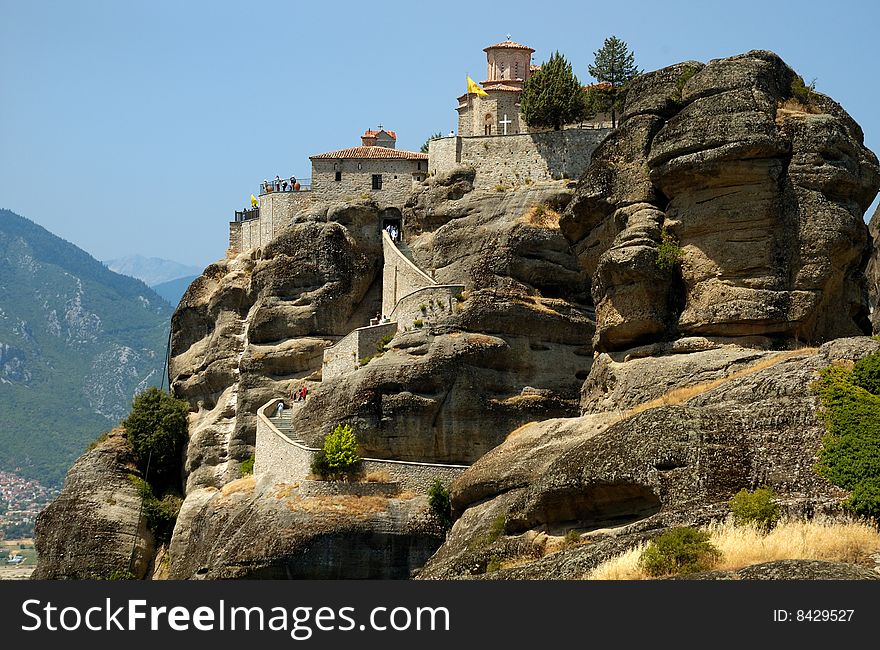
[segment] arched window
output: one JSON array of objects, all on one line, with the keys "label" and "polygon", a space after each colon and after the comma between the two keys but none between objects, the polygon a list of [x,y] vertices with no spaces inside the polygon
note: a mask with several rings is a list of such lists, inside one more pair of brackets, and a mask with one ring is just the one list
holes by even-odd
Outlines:
[{"label": "arched window", "polygon": [[492,135],[492,127],[494,120],[491,114],[487,113],[484,119],[484,135]]},{"label": "arched window", "polygon": [[499,77],[500,79],[504,79],[505,67],[504,61],[499,64]]},{"label": "arched window", "polygon": [[519,62],[515,62],[514,67],[514,76],[515,80],[520,78],[519,71]]}]

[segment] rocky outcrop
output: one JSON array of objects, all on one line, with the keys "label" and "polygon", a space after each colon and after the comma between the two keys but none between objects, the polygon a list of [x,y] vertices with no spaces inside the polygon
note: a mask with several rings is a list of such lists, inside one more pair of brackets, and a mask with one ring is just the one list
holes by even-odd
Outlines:
[{"label": "rocky outcrop", "polygon": [[[613,412],[601,409],[602,399],[593,401],[595,412],[578,418],[534,423],[516,432],[467,470],[452,486],[453,507],[460,515],[446,542],[419,575],[424,578],[449,578],[483,574],[491,557],[513,561],[509,577],[579,578],[600,562],[671,525],[698,525],[727,514],[726,502],[740,489],[769,485],[776,491],[788,512],[798,515],[838,511],[843,492],[818,476],[812,468],[825,429],[817,415],[815,398],[809,390],[819,370],[835,361],[856,359],[880,349],[880,343],[866,337],[833,341],[818,349],[758,353],[731,347],[726,351],[728,364],[718,364],[719,350],[707,357],[711,380],[702,385],[690,384],[675,355],[627,361],[633,368],[612,367],[606,376],[632,377],[639,374],[683,378],[684,392],[669,391],[650,408]],[[574,529],[591,543],[566,551],[567,555],[542,557],[549,537],[559,538]]]},{"label": "rocky outcrop", "polygon": [[32,579],[103,579],[126,576],[130,572],[140,579],[147,574],[155,549],[153,537],[141,515],[141,498],[131,478],[141,478],[130,447],[122,432],[114,429],[106,439],[78,459],[67,474],[62,492],[37,518],[35,529],[36,547],[40,562],[32,575]]},{"label": "rocky outcrop", "polygon": [[772,52],[757,51],[707,63],[687,62],[640,76],[629,87],[620,127],[600,145],[560,223],[593,281],[592,292],[596,308],[596,347],[604,352],[685,336],[766,336],[812,342],[868,332],[867,305],[862,275],[868,254],[868,240],[862,217],[880,185],[877,157],[864,147],[862,130],[836,102],[818,92],[793,97],[794,72]]},{"label": "rocky outcrop", "polygon": [[191,492],[180,515],[170,549],[170,578],[175,579],[285,579],[405,579],[426,561],[442,541],[442,532],[427,511],[427,497],[402,494],[398,497],[337,495],[311,496],[305,494],[299,485],[263,485],[251,477],[229,483],[221,489],[206,488]]},{"label": "rocky outcrop", "polygon": [[538,184],[512,192],[469,192],[472,172],[465,168],[422,185],[403,210],[409,238],[406,247],[418,264],[442,284],[463,283],[468,289],[451,312],[425,305],[426,325],[398,334],[382,353],[358,371],[315,384],[310,400],[294,413],[294,427],[313,446],[340,422],[354,425],[364,454],[375,457],[470,464],[499,443],[509,431],[526,422],[577,413],[578,390],[591,365],[592,314],[588,305],[587,280],[557,228],[558,210],[564,206],[571,194],[565,183]]},{"label": "rocky outcrop", "polygon": [[880,333],[880,310],[877,309],[880,298],[880,207],[875,211],[868,225],[872,246],[872,251],[866,271],[866,275],[868,286],[869,305],[871,310],[871,321],[874,334]]},{"label": "rocky outcrop", "polygon": [[289,395],[295,382],[319,379],[323,349],[356,327],[366,324],[381,299],[378,283],[381,253],[376,206],[368,203],[342,204],[302,222],[275,239],[257,255],[242,255],[213,264],[189,287],[172,319],[171,359],[169,373],[174,394],[190,401],[195,409],[190,421],[190,438],[186,461],[187,489],[222,485],[238,476],[238,464],[253,453],[256,409],[278,395]]}]

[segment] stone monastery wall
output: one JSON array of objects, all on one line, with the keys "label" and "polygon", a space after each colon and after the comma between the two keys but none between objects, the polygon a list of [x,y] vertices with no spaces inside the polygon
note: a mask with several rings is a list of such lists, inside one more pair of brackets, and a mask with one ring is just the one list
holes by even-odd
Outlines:
[{"label": "stone monastery wall", "polygon": [[476,169],[475,188],[489,189],[499,185],[511,186],[521,184],[528,179],[534,181],[549,180],[555,178],[579,178],[589,165],[592,153],[610,131],[609,129],[590,129],[573,128],[554,131],[508,135],[440,138],[429,142],[429,173],[444,173],[457,164],[471,165]]},{"label": "stone monastery wall", "polygon": [[230,222],[229,250],[234,253],[263,247],[276,236],[291,226],[296,214],[312,206],[317,200],[315,192],[304,190],[295,192],[278,192],[261,194],[259,198],[260,215],[257,219]]}]

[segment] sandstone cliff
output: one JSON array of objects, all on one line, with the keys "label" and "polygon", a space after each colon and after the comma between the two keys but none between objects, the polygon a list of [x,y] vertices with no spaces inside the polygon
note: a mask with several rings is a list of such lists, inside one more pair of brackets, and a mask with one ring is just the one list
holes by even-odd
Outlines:
[{"label": "sandstone cliff", "polygon": [[[475,463],[452,487],[453,508],[461,514],[444,545],[421,572],[420,577],[438,579],[484,576],[491,559],[509,566],[491,574],[491,578],[526,578],[579,579],[602,561],[675,525],[700,525],[727,514],[727,500],[740,489],[770,485],[789,514],[837,513],[843,492],[818,476],[812,467],[825,429],[816,413],[817,402],[809,389],[819,370],[836,361],[855,360],[880,349],[880,343],[865,337],[836,340],[814,349],[762,353],[731,346],[681,356],[705,359],[682,359],[673,354],[622,363],[606,361],[610,386],[597,384],[587,397],[588,412],[578,418],[537,422],[512,433],[505,442]],[[614,404],[605,402],[616,382],[656,387],[654,399],[624,411],[608,411]],[[696,385],[679,372],[682,362],[712,369],[711,379]],[[572,530],[580,535],[580,544],[561,552],[563,537]]]},{"label": "sandstone cliff", "polygon": [[[624,349],[641,343],[690,335],[729,336],[761,335],[812,342],[869,332],[863,271],[870,249],[862,217],[880,185],[877,157],[864,147],[862,130],[836,102],[817,92],[793,96],[795,73],[771,52],[755,51],[705,64],[690,61],[641,76],[631,83],[619,128],[599,147],[560,224],[592,278],[597,321],[596,344],[602,350]],[[677,257],[678,264],[663,264],[657,257],[663,251],[667,261]]]},{"label": "sandstone cliff", "polygon": [[880,312],[877,308],[880,297],[880,206],[874,213],[868,225],[870,235],[872,242],[872,253],[866,271],[867,278],[872,327],[874,334],[880,333]]},{"label": "sandstone cliff", "polygon": [[77,460],[67,474],[62,492],[38,517],[35,528],[36,547],[39,557],[38,565],[33,574],[32,579],[105,579],[127,575],[129,571],[138,578],[146,577],[155,553],[154,539],[141,516],[141,498],[131,478],[142,478],[127,441],[119,430],[114,430],[105,439]]}]

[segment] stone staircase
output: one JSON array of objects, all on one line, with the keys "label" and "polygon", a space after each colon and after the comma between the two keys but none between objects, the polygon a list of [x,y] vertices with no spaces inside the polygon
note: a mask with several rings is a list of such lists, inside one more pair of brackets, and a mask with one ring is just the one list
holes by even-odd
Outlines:
[{"label": "stone staircase", "polygon": [[294,431],[293,422],[293,409],[299,409],[303,403],[294,403],[293,408],[286,408],[283,412],[281,416],[272,416],[268,418],[276,428],[288,438],[295,443],[306,446],[305,441],[297,436]]}]

